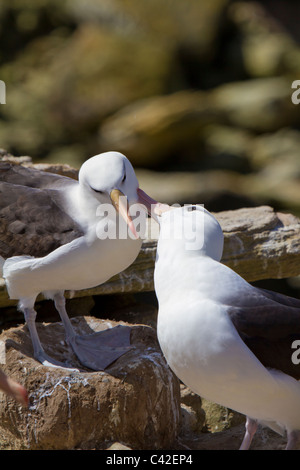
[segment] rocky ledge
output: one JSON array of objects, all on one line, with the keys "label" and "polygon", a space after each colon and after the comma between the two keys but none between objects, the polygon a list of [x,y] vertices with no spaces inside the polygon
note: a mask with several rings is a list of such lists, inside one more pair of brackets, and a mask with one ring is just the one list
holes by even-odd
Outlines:
[{"label": "rocky ledge", "polygon": [[[126,303],[131,294],[153,292],[153,274],[159,230],[158,223],[148,219],[147,235],[143,241],[141,252],[136,260],[128,269],[96,288],[72,293],[67,291],[68,312],[75,318],[70,319],[79,333],[88,333],[127,321],[132,328],[131,339],[133,349],[120,358],[104,372],[95,372],[82,368],[64,341],[62,323],[37,323],[39,334],[48,354],[61,361],[67,360],[78,372],[46,368],[33,359],[31,342],[27,328],[23,323],[16,327],[4,329],[0,336],[0,341],[6,348],[4,371],[27,387],[31,402],[29,410],[24,410],[8,397],[1,395],[0,406],[0,449],[180,449],[238,449],[244,432],[244,417],[239,414],[198,397],[180,383],[167,366],[157,342],[155,328],[156,308],[145,304],[126,307]],[[291,214],[277,212],[267,205],[214,213],[223,228],[225,240],[222,262],[229,266],[249,281],[300,276],[300,220]],[[284,439],[267,430],[260,430],[255,437],[252,448],[260,449],[265,448],[280,449],[284,448]],[[0,308],[3,323],[16,315],[15,302],[8,299],[3,278],[0,282]],[[76,179],[77,171],[65,165],[43,165],[42,170],[65,174]],[[43,310],[52,320],[49,302],[40,302],[38,306],[39,319],[43,318]],[[110,316],[105,304],[108,297],[114,301],[114,315]],[[31,166],[37,166],[25,157],[15,163]],[[89,316],[92,308],[101,319]],[[104,306],[97,312],[97,303],[99,299]]]},{"label": "rocky ledge", "polygon": [[[214,214],[220,223],[225,237],[223,257],[222,262],[233,269],[248,281],[255,281],[265,279],[280,279],[300,275],[300,219],[290,214],[276,212],[269,206],[253,207],[221,212]],[[149,220],[147,231],[149,235],[145,238],[139,255],[133,264],[127,269],[103,284],[94,288],[75,292],[67,292],[65,297],[84,297],[98,295],[154,291],[153,276],[157,242],[159,234],[159,225],[153,220]],[[0,308],[16,304],[8,298],[4,280],[0,278]]]},{"label": "rocky ledge", "polygon": [[[105,372],[95,372],[82,367],[64,341],[64,330],[61,323],[38,323],[38,332],[46,352],[56,359],[68,363],[69,367],[78,368],[78,371],[67,370],[45,367],[33,359],[30,336],[26,327],[21,326],[2,332],[0,340],[6,344],[6,364],[2,367],[6,373],[25,385],[30,395],[30,410],[23,410],[13,400],[2,394],[0,400],[0,448],[21,449],[104,449],[110,442],[121,441],[136,449],[170,448],[178,433],[180,410],[180,393],[179,382],[169,369],[158,345],[155,332],[152,328],[141,325],[131,325],[131,343],[133,348],[107,368]],[[115,322],[110,322],[90,317],[78,317],[71,320],[77,334],[86,334],[115,326]]]},{"label": "rocky ledge", "polygon": [[[134,349],[120,358],[104,372],[95,372],[82,368],[65,343],[62,323],[38,323],[39,334],[48,354],[61,361],[67,360],[80,370],[74,372],[45,368],[33,359],[31,342],[27,328],[24,324],[4,330],[0,336],[0,341],[6,345],[6,363],[3,368],[6,373],[26,386],[30,394],[31,404],[29,411],[23,410],[14,402],[2,394],[0,404],[0,447],[4,449],[172,449],[238,449],[244,433],[244,417],[239,414],[198,397],[180,383],[168,368],[157,343],[155,325],[156,309],[145,305],[126,311],[126,295],[153,290],[153,274],[159,226],[153,221],[149,221],[149,237],[144,240],[140,254],[131,267],[101,286],[73,294],[79,298],[68,299],[68,311],[75,315],[89,315],[96,299],[108,299],[102,294],[122,294],[107,296],[113,299],[117,298],[115,315],[107,320],[84,316],[72,318],[73,325],[81,334],[109,327],[116,323],[111,318],[130,321],[132,329],[131,339]],[[276,213],[271,207],[261,206],[217,213],[217,217],[224,231],[225,239],[223,262],[238,272],[248,280],[296,276],[300,274],[300,220],[290,214]],[[271,431],[262,429],[256,435],[252,448],[261,449],[284,449],[284,439]],[[2,306],[9,304],[3,280],[1,295]],[[50,309],[45,302],[41,302],[39,312]],[[13,310],[2,308],[2,312],[5,318]],[[103,318],[105,307],[98,313]],[[153,327],[135,323],[147,323]]]},{"label": "rocky ledge", "polygon": [[[56,359],[67,362],[70,367],[78,368],[78,371],[55,369],[43,366],[33,359],[31,341],[27,328],[23,325],[3,331],[0,340],[6,347],[6,362],[3,368],[6,373],[26,386],[30,396],[30,408],[26,410],[4,394],[0,394],[0,449],[61,450],[65,449],[132,450],[150,449],[197,450],[238,450],[243,437],[245,416],[201,398],[180,382],[169,369],[158,346],[155,329],[144,325],[131,325],[131,342],[134,348],[124,355],[103,372],[94,372],[83,367],[64,341],[64,332],[61,323],[38,323],[37,328],[46,352]],[[252,449],[284,449],[286,439],[267,429],[259,429],[253,440]],[[73,328],[81,334],[102,330],[125,322],[115,322],[88,317],[77,317],[72,319]]]}]

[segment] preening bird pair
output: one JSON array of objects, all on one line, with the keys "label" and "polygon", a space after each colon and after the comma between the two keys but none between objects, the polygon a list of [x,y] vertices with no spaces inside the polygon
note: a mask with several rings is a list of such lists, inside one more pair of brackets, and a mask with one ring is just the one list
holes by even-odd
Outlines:
[{"label": "preening bird pair", "polygon": [[[141,190],[131,164],[125,156],[116,152],[108,152],[91,158],[81,166],[78,181],[4,162],[0,162],[0,254],[2,258],[3,274],[10,297],[18,300],[31,335],[35,357],[46,366],[64,367],[45,353],[36,331],[34,303],[39,292],[53,299],[66,331],[66,339],[84,365],[95,370],[103,370],[130,348],[130,327],[119,327],[86,336],[79,336],[75,334],[65,308],[64,291],[88,288],[101,284],[130,265],[138,255],[142,242],[137,233],[135,222],[130,215],[130,206],[137,203],[142,204],[161,226],[154,277],[159,306],[158,323],[158,339],[170,367],[181,380],[199,395],[245,414],[247,418],[245,436],[241,448],[248,449],[259,421],[279,432],[288,431],[288,448],[298,447],[300,440],[300,367],[291,362],[291,343],[300,337],[300,301],[253,287],[233,271],[220,262],[223,248],[223,233],[216,219],[200,205],[173,209],[154,200]],[[120,224],[130,230],[126,238],[101,239],[98,232]],[[111,204],[120,217],[106,216],[101,223],[96,215],[97,207],[103,204]],[[173,237],[180,227],[182,236]],[[197,244],[190,244],[193,236],[197,239]],[[127,199],[127,205],[122,199],[123,194]]]}]

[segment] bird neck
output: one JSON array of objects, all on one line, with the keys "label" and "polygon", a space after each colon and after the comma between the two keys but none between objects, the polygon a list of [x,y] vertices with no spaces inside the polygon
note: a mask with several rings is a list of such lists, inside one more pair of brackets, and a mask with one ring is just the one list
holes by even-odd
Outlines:
[{"label": "bird neck", "polygon": [[102,201],[99,200],[99,196],[94,195],[83,185],[79,184],[74,187],[72,187],[70,191],[66,192],[66,197],[68,200],[69,211],[72,218],[86,231],[88,230],[99,221],[99,208],[102,204]]}]

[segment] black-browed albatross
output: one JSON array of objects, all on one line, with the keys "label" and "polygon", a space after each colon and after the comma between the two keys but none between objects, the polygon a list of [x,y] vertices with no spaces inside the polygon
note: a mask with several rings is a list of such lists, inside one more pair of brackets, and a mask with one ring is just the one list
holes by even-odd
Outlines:
[{"label": "black-browed albatross", "polygon": [[160,231],[154,277],[155,288],[159,303],[158,322],[158,337],[160,345],[170,367],[181,380],[200,396],[247,415],[245,436],[241,446],[242,450],[248,449],[259,422],[280,433],[287,431],[287,450],[300,447],[300,364],[293,360],[293,343],[300,340],[300,300],[252,286],[230,268],[220,262],[223,249],[223,233],[215,217],[202,207],[197,205],[165,211],[160,217]]},{"label": "black-browed albatross", "polygon": [[[86,336],[76,335],[66,312],[64,291],[85,289],[101,284],[130,265],[138,255],[142,243],[141,238],[137,236],[134,223],[129,214],[129,207],[135,203],[141,204],[150,213],[151,205],[157,203],[141,190],[131,163],[125,156],[117,152],[107,152],[88,159],[81,167],[77,181],[70,178],[16,165],[6,162],[0,162],[0,252],[3,275],[11,299],[18,299],[19,309],[23,312],[32,340],[35,358],[45,365],[63,366],[46,354],[40,342],[35,325],[36,313],[34,306],[37,295],[42,292],[46,298],[52,298],[59,313],[65,328],[67,341],[72,347],[82,364],[92,369],[102,370],[128,350],[130,342],[130,327],[121,326]],[[99,207],[112,208],[104,213],[99,218]],[[111,230],[115,237],[103,236],[106,230]],[[130,231],[124,237],[128,227]]]}]

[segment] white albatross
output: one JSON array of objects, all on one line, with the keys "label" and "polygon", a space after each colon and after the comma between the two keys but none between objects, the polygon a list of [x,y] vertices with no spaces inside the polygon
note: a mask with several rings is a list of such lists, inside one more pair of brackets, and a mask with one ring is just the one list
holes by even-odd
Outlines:
[{"label": "white albatross", "polygon": [[[23,312],[32,340],[35,358],[45,365],[52,366],[64,366],[46,354],[39,339],[35,323],[36,315],[34,308],[35,300],[39,293],[43,293],[45,297],[53,299],[66,331],[66,339],[83,365],[101,371],[130,348],[130,327],[122,326],[85,336],[76,335],[66,312],[64,290],[81,290],[99,285],[128,267],[135,259],[140,251],[142,240],[137,235],[134,223],[129,214],[129,207],[136,203],[141,204],[150,214],[151,204],[157,203],[141,190],[131,163],[125,156],[117,152],[107,152],[88,159],[80,168],[78,180],[16,165],[6,162],[0,162],[0,251],[3,273],[10,299],[19,299],[18,307]],[[107,211],[99,216],[100,207],[113,209]],[[105,236],[107,229],[116,237]],[[133,235],[125,234],[128,226]]]},{"label": "white albatross", "polygon": [[215,217],[202,207],[197,205],[170,210],[160,216],[160,231],[154,277],[156,294],[159,302],[158,323],[158,339],[169,366],[180,379],[196,393],[205,398],[246,415],[246,431],[240,449],[245,450],[249,447],[259,422],[282,434],[287,431],[287,450],[300,447],[300,366],[292,362],[292,343],[300,338],[300,300],[252,286],[231,269],[220,262],[223,249],[223,233]]}]

